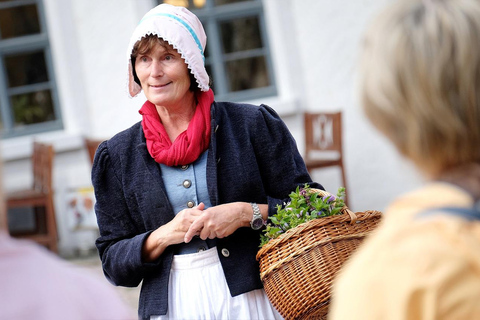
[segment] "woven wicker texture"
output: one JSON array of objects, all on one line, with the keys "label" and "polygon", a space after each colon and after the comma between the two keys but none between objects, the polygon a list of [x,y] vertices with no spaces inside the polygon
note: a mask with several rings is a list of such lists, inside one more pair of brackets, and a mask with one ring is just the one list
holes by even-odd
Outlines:
[{"label": "woven wicker texture", "polygon": [[[326,319],[330,297],[330,291],[333,279],[343,264],[358,247],[364,238],[377,226],[381,219],[381,211],[369,211],[354,213],[345,206],[342,210],[342,214],[313,220],[289,230],[277,238],[271,240],[261,248],[257,254],[257,259],[260,265],[260,275],[267,295],[274,306],[285,319]],[[321,190],[314,190],[322,196],[331,194]]]}]

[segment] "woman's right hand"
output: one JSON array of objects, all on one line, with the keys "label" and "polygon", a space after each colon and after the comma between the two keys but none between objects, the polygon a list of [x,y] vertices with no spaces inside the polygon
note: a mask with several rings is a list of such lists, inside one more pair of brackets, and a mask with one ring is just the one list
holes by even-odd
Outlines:
[{"label": "woman's right hand", "polygon": [[185,233],[188,231],[191,225],[196,218],[201,215],[205,207],[204,203],[201,203],[195,207],[189,209],[185,209],[181,211],[168,223],[159,227],[148,236],[142,247],[142,257],[144,262],[151,262],[157,259],[164,251],[168,246],[184,242]]}]

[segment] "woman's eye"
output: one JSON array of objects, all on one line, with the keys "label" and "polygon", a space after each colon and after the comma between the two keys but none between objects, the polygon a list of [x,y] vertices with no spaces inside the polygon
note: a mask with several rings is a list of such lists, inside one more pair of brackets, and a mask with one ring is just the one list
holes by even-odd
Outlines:
[{"label": "woman's eye", "polygon": [[148,61],[147,57],[143,56],[139,59],[143,62],[147,62]]},{"label": "woman's eye", "polygon": [[165,60],[170,61],[168,60],[173,60],[173,56],[171,55],[167,55],[166,57],[165,55]]}]

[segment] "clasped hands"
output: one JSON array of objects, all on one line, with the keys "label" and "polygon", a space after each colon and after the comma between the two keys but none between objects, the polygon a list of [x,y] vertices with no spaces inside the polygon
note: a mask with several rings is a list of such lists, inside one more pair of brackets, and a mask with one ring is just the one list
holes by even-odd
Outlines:
[{"label": "clasped hands", "polygon": [[179,219],[179,229],[185,232],[182,240],[186,243],[190,242],[195,235],[197,235],[203,240],[207,239],[222,238],[232,234],[235,230],[244,225],[241,219],[242,213],[242,203],[232,203],[220,205],[206,209],[204,204],[202,203],[193,208],[180,211],[176,216],[174,220]]},{"label": "clasped hands", "polygon": [[180,211],[171,221],[152,232],[147,238],[142,247],[142,257],[144,261],[153,261],[159,257],[168,246],[178,244],[183,242],[187,243],[191,241],[193,237],[197,235],[203,240],[217,238],[222,238],[230,235],[236,230],[241,227],[249,225],[252,215],[251,206],[245,202],[236,202],[232,203],[224,204],[205,209],[205,205],[201,203],[195,207]]}]

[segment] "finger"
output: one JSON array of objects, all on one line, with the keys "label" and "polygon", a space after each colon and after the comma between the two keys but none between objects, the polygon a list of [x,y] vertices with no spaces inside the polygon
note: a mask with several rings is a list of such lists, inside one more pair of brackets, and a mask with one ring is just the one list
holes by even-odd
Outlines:
[{"label": "finger", "polygon": [[216,238],[216,232],[214,229],[210,228],[209,227],[204,225],[201,231],[199,236],[202,240],[206,240],[207,238],[212,239]]},{"label": "finger", "polygon": [[206,228],[203,228],[200,233],[199,237],[203,240],[206,240],[208,237],[210,233]]},{"label": "finger", "polygon": [[205,208],[205,204],[202,202],[198,204],[195,208],[195,209],[202,210],[202,212]]},{"label": "finger", "polygon": [[192,208],[188,209],[184,209],[186,215],[194,219],[195,219],[200,216],[201,216],[204,211],[205,206],[204,203],[201,203],[196,206]]},{"label": "finger", "polygon": [[209,233],[211,234],[207,237],[210,239],[214,239],[218,237],[217,236],[216,233]]},{"label": "finger", "polygon": [[198,221],[201,219],[197,219],[192,223],[187,231],[184,236],[184,241],[185,243],[189,243],[194,236],[197,235],[201,234],[201,232],[203,228],[203,221]]}]

